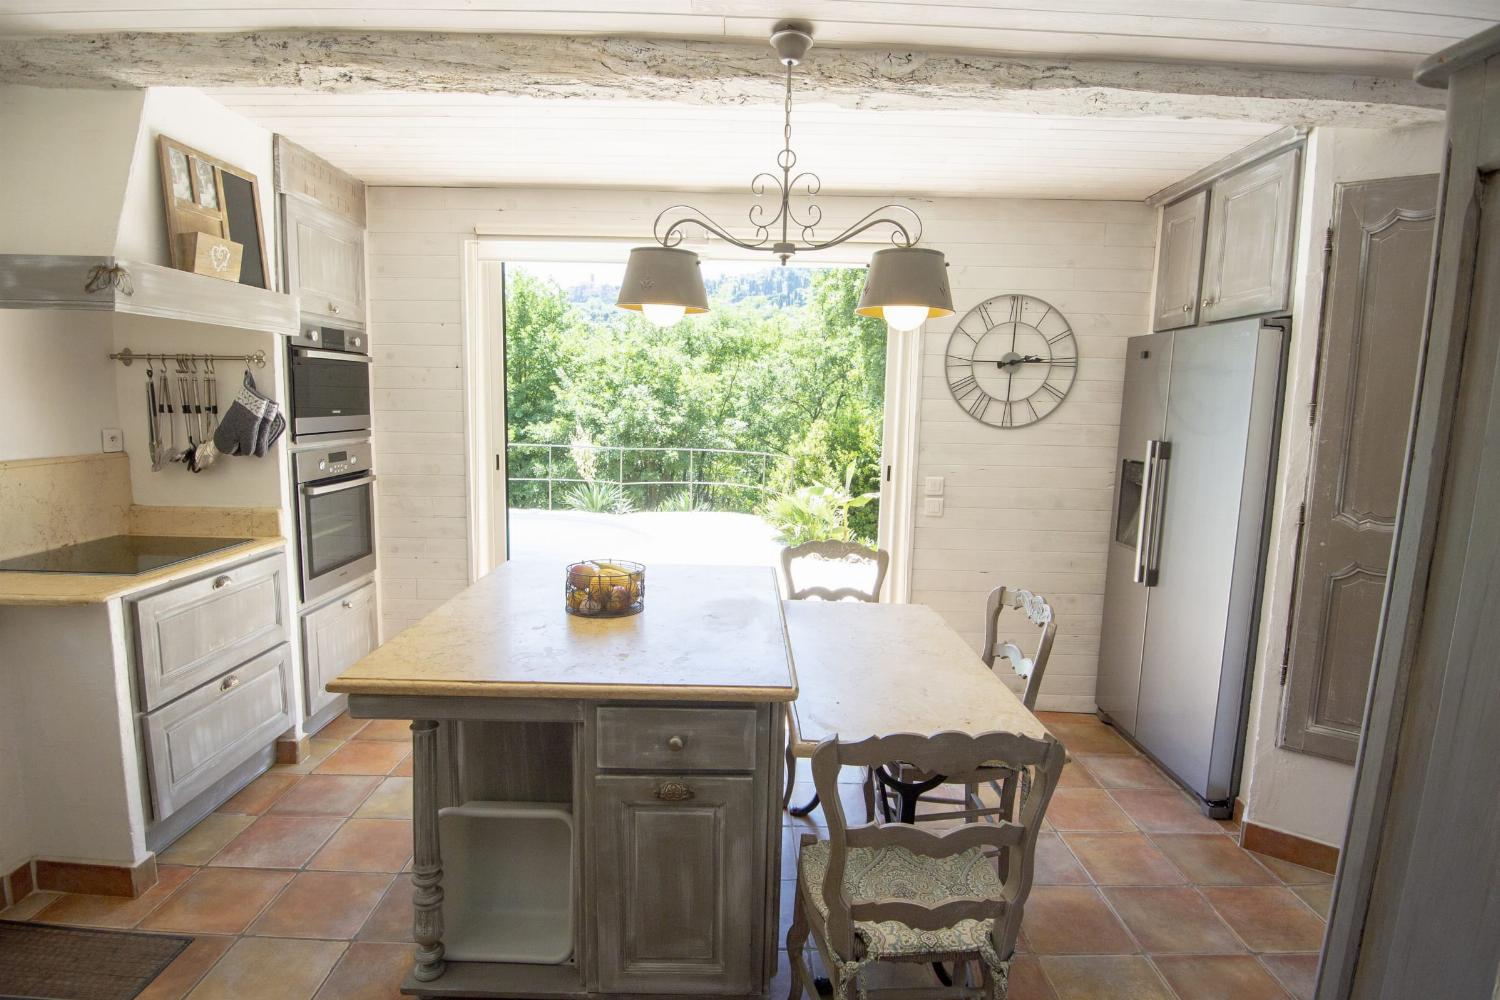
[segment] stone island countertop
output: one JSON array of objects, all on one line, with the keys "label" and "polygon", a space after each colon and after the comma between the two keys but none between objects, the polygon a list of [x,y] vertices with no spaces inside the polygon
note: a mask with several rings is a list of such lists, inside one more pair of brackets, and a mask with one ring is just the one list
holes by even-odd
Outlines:
[{"label": "stone island countertop", "polygon": [[564,610],[565,565],[552,562],[511,562],[501,566],[389,641],[328,684],[328,691],[359,695],[449,696],[492,698],[634,699],[657,701],[787,702],[796,698],[797,686],[774,570],[764,567],[701,567],[654,565],[646,567],[645,611],[625,618],[581,618]]}]

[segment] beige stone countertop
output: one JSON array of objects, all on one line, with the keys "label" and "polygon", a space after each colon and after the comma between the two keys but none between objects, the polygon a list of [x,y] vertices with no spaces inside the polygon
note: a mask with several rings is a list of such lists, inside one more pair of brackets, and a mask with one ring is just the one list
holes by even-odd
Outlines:
[{"label": "beige stone countertop", "polygon": [[0,572],[0,606],[52,606],[101,603],[139,591],[195,575],[213,567],[278,549],[286,544],[282,537],[258,537],[230,547],[143,573],[128,575],[106,575],[57,573]]},{"label": "beige stone countertop", "polygon": [[446,696],[500,698],[631,699],[663,701],[788,702],[798,695],[774,571],[769,568],[648,565],[643,612],[624,618],[581,618],[564,610],[565,564],[547,561],[506,563],[389,641],[328,684],[328,691],[361,695]]}]

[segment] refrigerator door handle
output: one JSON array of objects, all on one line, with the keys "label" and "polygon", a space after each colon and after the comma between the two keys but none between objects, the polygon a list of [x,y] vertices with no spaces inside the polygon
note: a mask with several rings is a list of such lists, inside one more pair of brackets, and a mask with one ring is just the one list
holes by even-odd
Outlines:
[{"label": "refrigerator door handle", "polygon": [[1142,503],[1149,508],[1149,519],[1143,539],[1144,553],[1141,565],[1141,583],[1149,587],[1157,585],[1158,579],[1159,551],[1162,531],[1164,496],[1164,484],[1170,458],[1171,446],[1167,441],[1155,440],[1150,443],[1148,473],[1148,492]]},{"label": "refrigerator door handle", "polygon": [[1150,586],[1148,579],[1148,559],[1151,533],[1154,526],[1153,486],[1155,479],[1155,469],[1160,441],[1149,439],[1146,443],[1146,457],[1142,474],[1142,493],[1139,503],[1135,558],[1133,578],[1135,583]]}]

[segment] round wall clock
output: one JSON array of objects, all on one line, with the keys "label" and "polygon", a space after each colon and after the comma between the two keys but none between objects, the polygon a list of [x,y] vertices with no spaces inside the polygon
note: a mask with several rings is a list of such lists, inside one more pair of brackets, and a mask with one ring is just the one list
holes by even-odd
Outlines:
[{"label": "round wall clock", "polygon": [[945,376],[954,399],[976,420],[995,427],[1019,427],[1037,422],[1055,411],[1070,392],[1077,373],[1079,358],[1076,339],[1067,319],[1049,303],[1029,295],[1005,294],[990,298],[969,311],[952,330],[945,357]]}]

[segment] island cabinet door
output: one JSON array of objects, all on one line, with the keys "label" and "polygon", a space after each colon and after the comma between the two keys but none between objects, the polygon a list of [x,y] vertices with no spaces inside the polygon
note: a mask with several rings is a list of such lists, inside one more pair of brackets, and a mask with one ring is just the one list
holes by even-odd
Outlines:
[{"label": "island cabinet door", "polygon": [[754,867],[756,833],[752,776],[596,776],[594,802],[595,893],[599,987],[608,992],[707,994],[744,994],[755,992],[753,979],[758,960],[754,930],[760,919],[761,886]]}]

